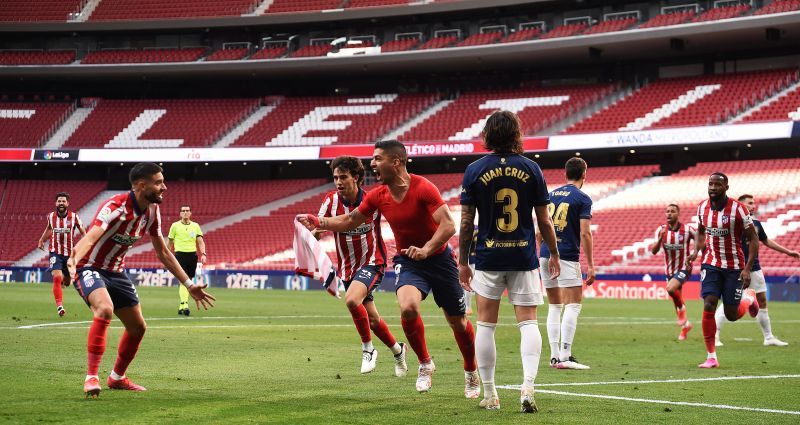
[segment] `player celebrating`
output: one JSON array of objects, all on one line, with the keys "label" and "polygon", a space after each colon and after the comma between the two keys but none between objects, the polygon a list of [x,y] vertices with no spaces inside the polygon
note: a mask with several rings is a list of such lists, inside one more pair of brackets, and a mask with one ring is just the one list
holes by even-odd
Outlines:
[{"label": "player celebrating", "polygon": [[[687,259],[687,265],[692,263],[700,251],[705,248],[701,269],[701,295],[704,301],[704,309],[702,317],[702,327],[704,339],[708,354],[706,361],[697,367],[704,368],[719,368],[714,340],[716,329],[714,314],[720,297],[723,299],[724,313],[729,320],[736,321],[748,311],[753,318],[757,315],[759,307],[753,289],[748,289],[751,279],[751,270],[758,252],[758,241],[752,219],[743,204],[727,197],[726,193],[729,188],[727,176],[719,171],[710,175],[708,182],[708,191],[709,199],[702,202],[697,209],[698,221],[697,238],[694,249]],[[741,240],[745,237],[749,238],[749,251],[746,264],[741,246]]]},{"label": "player celebrating", "polygon": [[[205,240],[201,229],[198,223],[191,221],[192,214],[190,205],[182,205],[180,208],[180,214],[181,220],[172,224],[168,234],[168,249],[173,252],[181,267],[191,280],[195,278],[198,262],[202,265],[207,261]],[[179,295],[180,301],[178,315],[190,316],[189,302],[189,293],[185,286],[179,284]]]},{"label": "player celebrating", "polygon": [[377,210],[384,216],[395,234],[398,253],[393,260],[396,274],[395,289],[401,312],[402,325],[409,344],[417,355],[420,364],[416,388],[420,392],[430,391],[435,366],[428,352],[424,335],[424,326],[420,313],[420,302],[432,292],[436,304],[444,310],[444,315],[451,327],[464,360],[465,380],[465,397],[476,398],[480,396],[480,386],[474,352],[474,329],[465,316],[464,292],[458,281],[458,272],[452,251],[446,243],[455,233],[455,226],[449,210],[436,186],[423,177],[408,173],[406,167],[407,153],[404,145],[396,140],[376,142],[371,166],[381,186],[367,193],[358,208],[345,215],[322,219],[310,214],[297,219],[311,230],[317,229],[345,232],[355,229],[362,224]]},{"label": "player celebrating", "polygon": [[[595,279],[595,272],[593,260],[593,244],[591,231],[592,201],[581,189],[586,179],[587,164],[582,158],[574,157],[566,161],[565,168],[567,184],[550,192],[550,203],[548,209],[556,234],[560,266],[560,275],[550,275],[549,256],[552,256],[547,244],[542,245],[540,253],[541,274],[547,293],[549,305],[547,323],[547,330],[551,353],[550,366],[562,369],[589,369],[589,366],[583,365],[573,356],[571,351],[581,308],[583,280],[579,260],[581,244],[587,261],[588,267],[586,285],[592,285]],[[561,320],[562,309],[564,313]]]},{"label": "player celebrating", "polygon": [[667,281],[667,291],[674,303],[679,324],[682,328],[677,340],[685,340],[693,325],[686,318],[686,308],[680,288],[691,275],[692,264],[686,262],[686,257],[689,250],[690,241],[696,238],[696,231],[690,226],[679,223],[680,209],[677,204],[669,204],[665,211],[667,223],[660,226],[656,231],[656,242],[651,251],[655,256],[663,245],[665,260],[665,274]]},{"label": "player celebrating", "polygon": [[[500,405],[495,386],[496,346],[494,337],[502,295],[505,289],[514,308],[521,336],[520,350],[524,375],[520,399],[523,412],[532,413],[537,411],[533,393],[543,341],[537,323],[537,306],[543,304],[541,285],[536,254],[536,241],[532,215],[535,210],[539,228],[543,230],[543,238],[550,247],[550,276],[555,279],[559,273],[559,256],[554,232],[547,210],[549,201],[546,184],[539,165],[522,155],[522,139],[518,117],[510,111],[497,111],[488,118],[483,131],[485,148],[493,153],[469,165],[464,175],[461,194],[462,211],[460,235],[459,275],[462,286],[475,292],[478,310],[476,342],[476,355],[485,395],[479,406],[486,409],[499,409]],[[473,236],[473,226],[476,210],[479,218],[474,279],[469,263],[469,249]]]},{"label": "player celebrating", "polygon": [[69,203],[70,195],[65,192],[61,192],[56,195],[56,211],[48,214],[46,227],[37,244],[39,249],[44,250],[44,243],[49,237],[49,267],[53,280],[53,286],[52,290],[57,308],[57,314],[62,318],[66,313],[63,304],[63,295],[62,286],[69,286],[71,281],[70,275],[67,271],[66,263],[73,250],[74,242],[74,233],[77,229],[83,237],[87,234],[77,213],[69,210]]},{"label": "player celebrating", "polygon": [[[375,369],[378,353],[373,345],[370,330],[392,351],[395,361],[395,375],[401,377],[407,374],[407,366],[405,356],[407,348],[405,344],[397,342],[375,306],[373,293],[381,284],[384,274],[386,262],[386,249],[381,233],[380,212],[376,211],[353,231],[334,233],[339,270],[346,289],[345,301],[362,341],[362,358],[361,373],[370,373]],[[330,165],[336,190],[326,194],[319,212],[319,218],[332,217],[349,213],[359,207],[366,193],[361,187],[364,181],[365,169],[360,159],[350,156],[341,156],[334,159]],[[317,231],[314,236],[318,237],[325,231]]]},{"label": "player celebrating", "polygon": [[128,250],[146,233],[150,235],[157,256],[167,269],[188,288],[198,307],[213,306],[214,297],[202,290],[208,285],[195,285],[163,242],[159,206],[166,187],[161,167],[152,163],[141,163],[134,166],[128,175],[132,188],[130,192],[114,196],[103,203],[92,222],[92,227],[76,246],[68,260],[69,273],[76,277],[74,286],[92,311],[94,318],[88,334],[88,370],[84,385],[84,391],[88,397],[98,397],[101,390],[98,375],[99,366],[106,347],[106,334],[113,312],[126,327],[119,344],[118,356],[107,382],[108,388],[145,392],[145,388],[130,381],[124,374],[136,354],[145,332],[146,326],[134,285],[124,272],[124,257]]},{"label": "player celebrating", "polygon": [[[758,257],[755,258],[751,273],[751,282],[750,287],[755,293],[759,308],[756,318],[764,337],[763,346],[787,346],[787,343],[776,338],[772,333],[770,320],[767,309],[766,284],[764,276]],[[776,251],[800,260],[800,254],[796,251],[791,251],[774,241],[768,238],[759,220],[753,219],[753,221],[759,241],[768,247]],[[720,340],[720,333],[725,320],[725,315],[722,309],[718,309],[715,314],[715,318],[717,329],[715,339],[715,346],[721,346],[724,344]],[[746,194],[739,197],[738,201],[745,205],[752,216],[756,216],[757,208],[753,195]],[[743,237],[742,242],[743,255],[748,256],[749,252],[749,240]]]}]

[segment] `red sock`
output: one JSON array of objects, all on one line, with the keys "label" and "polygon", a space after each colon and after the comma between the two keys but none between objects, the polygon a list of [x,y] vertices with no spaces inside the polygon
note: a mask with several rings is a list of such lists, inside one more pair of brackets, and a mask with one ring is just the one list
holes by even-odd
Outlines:
[{"label": "red sock", "polygon": [[357,307],[349,309],[357,330],[361,338],[361,341],[365,343],[371,341],[371,337],[368,314],[363,304],[359,304]]},{"label": "red sock", "polygon": [[715,335],[716,331],[715,312],[703,311],[702,320],[702,328],[704,340],[708,353],[715,353],[716,349],[715,344]]},{"label": "red sock", "polygon": [[401,321],[403,329],[409,344],[417,356],[420,363],[425,363],[430,361],[430,356],[427,349],[424,332],[424,325],[420,315],[418,315],[414,320],[407,320],[403,317]]},{"label": "red sock", "polygon": [[55,302],[57,306],[62,306],[63,296],[62,286],[63,276],[58,275],[53,277],[53,288],[52,288],[54,299],[55,297]]},{"label": "red sock", "polygon": [[477,366],[475,358],[475,334],[474,329],[470,321],[467,321],[467,326],[464,332],[458,333],[460,332],[453,331],[455,338],[463,357],[463,366],[465,371],[473,371],[477,370]]},{"label": "red sock", "polygon": [[95,317],[89,330],[87,347],[88,357],[88,364],[87,375],[98,375],[99,366],[106,347],[106,339],[107,329],[110,323],[110,320]]},{"label": "red sock", "polygon": [[126,329],[123,334],[118,347],[118,356],[115,363],[113,371],[119,375],[124,376],[129,365],[134,358],[139,348],[143,335],[130,335]]},{"label": "red sock", "polygon": [[742,297],[739,304],[737,314],[737,320],[742,318],[744,315],[748,313],[749,308],[752,303],[752,299],[746,297]]},{"label": "red sock", "polygon": [[378,325],[372,330],[377,337],[389,348],[393,347],[396,343],[396,341],[385,322],[382,318]]},{"label": "red sock", "polygon": [[676,309],[680,309],[684,305],[684,301],[682,297],[682,293],[680,289],[676,289],[670,296],[671,297]]}]

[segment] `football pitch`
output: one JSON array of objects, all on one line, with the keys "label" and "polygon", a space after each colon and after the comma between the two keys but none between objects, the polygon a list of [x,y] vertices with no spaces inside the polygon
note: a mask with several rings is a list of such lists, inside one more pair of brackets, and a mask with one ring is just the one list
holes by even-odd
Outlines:
[{"label": "football pitch", "polygon": [[[57,318],[49,285],[0,284],[0,423],[56,423],[195,424],[199,423],[394,424],[537,423],[542,424],[759,423],[800,424],[800,309],[796,303],[769,303],[774,334],[791,344],[787,347],[764,347],[758,326],[750,316],[738,323],[727,323],[723,333],[724,346],[718,349],[721,369],[701,370],[696,366],[706,358],[700,327],[700,301],[688,303],[689,318],[696,324],[687,341],[677,341],[678,330],[670,301],[587,300],[581,313],[573,353],[592,370],[580,371],[550,369],[545,325],[546,306],[540,307],[539,320],[544,342],[536,390],[539,414],[520,414],[517,385],[521,382],[518,333],[510,306],[504,301],[496,336],[498,364],[496,377],[501,404],[499,412],[478,409],[478,400],[464,399],[462,359],[447,324],[431,298],[422,303],[429,349],[437,365],[430,394],[415,392],[416,358],[409,350],[409,375],[403,378],[394,377],[391,353],[375,338],[379,354],[376,372],[360,375],[360,341],[343,302],[320,292],[260,291],[211,289],[218,300],[216,309],[177,316],[177,288],[138,288],[149,327],[138,355],[127,372],[131,379],[149,389],[141,393],[104,390],[98,399],[84,399],[82,388],[86,365],[86,339],[91,313],[71,287],[65,290],[66,317]],[[376,293],[377,305],[398,341],[405,341],[393,293]],[[100,371],[102,387],[114,361],[122,327],[115,318],[109,332],[108,346]]]}]

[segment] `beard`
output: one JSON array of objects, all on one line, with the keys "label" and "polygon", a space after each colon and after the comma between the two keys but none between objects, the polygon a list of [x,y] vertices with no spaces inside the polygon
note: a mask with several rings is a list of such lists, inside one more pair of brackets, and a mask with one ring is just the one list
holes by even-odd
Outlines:
[{"label": "beard", "polygon": [[159,193],[155,192],[149,194],[145,194],[145,199],[150,202],[153,203],[157,204],[161,204],[163,200],[159,195]]}]

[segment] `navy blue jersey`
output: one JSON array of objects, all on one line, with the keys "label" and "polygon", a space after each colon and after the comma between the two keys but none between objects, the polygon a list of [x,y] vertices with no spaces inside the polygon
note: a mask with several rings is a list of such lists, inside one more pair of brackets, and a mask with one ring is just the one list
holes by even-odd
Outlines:
[{"label": "navy blue jersey", "polygon": [[490,154],[470,164],[465,171],[461,194],[461,205],[475,205],[478,213],[478,234],[476,246],[476,269],[494,271],[524,271],[536,269],[540,266],[536,253],[535,232],[533,222],[533,207],[538,206],[546,206],[549,201],[546,184],[540,168],[535,162],[521,155],[513,154]]},{"label": "navy blue jersey", "polygon": [[[554,190],[549,193],[551,202],[548,206],[548,211],[550,215],[555,229],[560,259],[575,262],[579,261],[580,253],[580,219],[592,219],[592,199],[573,184],[568,184]],[[544,243],[540,253],[540,257],[549,257],[550,251]]]},{"label": "navy blue jersey", "polygon": [[[753,223],[760,242],[765,242],[768,238],[761,224],[757,219],[753,219]],[[743,253],[745,261],[747,260],[749,253],[749,240],[747,237],[743,237],[741,242],[742,246]],[[761,270],[760,263],[758,257],[757,255],[752,267],[751,271],[756,271]]]}]

